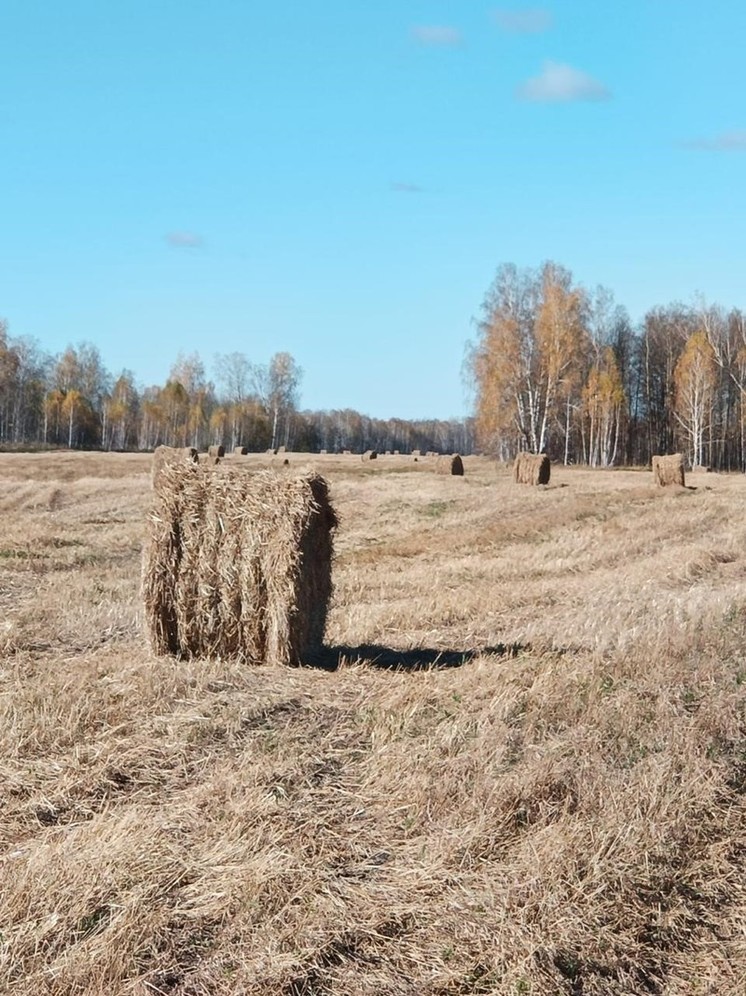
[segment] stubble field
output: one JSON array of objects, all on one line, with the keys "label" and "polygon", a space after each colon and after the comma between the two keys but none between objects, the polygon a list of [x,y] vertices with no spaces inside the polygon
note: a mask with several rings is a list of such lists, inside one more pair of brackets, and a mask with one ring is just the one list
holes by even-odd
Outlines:
[{"label": "stubble field", "polygon": [[654,491],[649,472],[554,469],[549,488],[516,487],[507,469],[468,457],[465,478],[438,477],[427,460],[319,457],[311,463],[327,476],[340,520],[326,651],[314,667],[287,670],[153,658],[141,634],[140,555],[150,494],[149,456],[62,453],[0,457],[0,993],[168,996],[427,994],[736,996],[746,991],[746,653],[746,479],[737,475],[690,474],[687,489]]}]

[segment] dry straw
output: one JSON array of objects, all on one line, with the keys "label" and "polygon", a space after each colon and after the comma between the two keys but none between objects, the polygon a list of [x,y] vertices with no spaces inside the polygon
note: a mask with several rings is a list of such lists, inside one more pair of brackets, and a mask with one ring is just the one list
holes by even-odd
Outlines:
[{"label": "dry straw", "polygon": [[162,470],[167,464],[180,463],[197,463],[199,460],[198,451],[192,447],[178,448],[161,445],[156,448],[153,455],[153,460],[151,476],[153,487],[155,487],[158,479]]},{"label": "dry straw", "polygon": [[159,475],[143,558],[143,597],[147,630],[153,652],[188,658],[218,658],[296,666],[321,647],[331,589],[332,532],[337,523],[325,479],[314,473],[293,477],[264,470],[254,474],[211,474],[199,465],[167,464]]},{"label": "dry straw", "polygon": [[660,487],[674,485],[685,486],[684,463],[683,455],[680,453],[669,455],[653,455],[652,460],[652,468],[655,484]]},{"label": "dry straw", "polygon": [[514,481],[517,483],[533,485],[547,485],[550,480],[550,460],[546,454],[534,454],[526,452],[521,452],[517,455],[514,465]]},{"label": "dry straw", "polygon": [[464,468],[462,459],[458,453],[453,455],[442,455],[437,458],[435,469],[438,474],[458,476],[464,476]]}]

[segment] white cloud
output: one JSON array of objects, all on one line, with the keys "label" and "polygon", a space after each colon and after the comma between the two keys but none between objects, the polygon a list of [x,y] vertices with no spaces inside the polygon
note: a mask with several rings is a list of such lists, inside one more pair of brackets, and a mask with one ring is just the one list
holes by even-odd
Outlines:
[{"label": "white cloud", "polygon": [[166,234],[165,238],[167,242],[172,248],[185,249],[192,249],[201,248],[204,243],[203,237],[197,233],[189,231],[173,231]]},{"label": "white cloud", "polygon": [[412,30],[412,34],[416,41],[423,45],[437,47],[457,47],[463,44],[464,39],[460,30],[454,27],[448,26],[415,26]]},{"label": "white cloud", "polygon": [[542,33],[550,29],[553,25],[553,16],[549,10],[542,8],[508,9],[495,9],[492,13],[495,23],[504,31],[509,33],[530,34]]},{"label": "white cloud", "polygon": [[746,151],[746,131],[733,131],[731,132],[726,132],[708,139],[704,138],[695,139],[683,143],[685,148],[696,150],[713,151]]},{"label": "white cloud", "polygon": [[548,102],[595,101],[610,99],[611,93],[604,84],[585,73],[571,66],[551,61],[546,61],[539,76],[530,78],[517,89],[517,96],[522,100],[536,102]]},{"label": "white cloud", "polygon": [[403,193],[413,194],[423,192],[423,188],[418,185],[412,183],[400,181],[392,181],[390,185],[392,191]]}]

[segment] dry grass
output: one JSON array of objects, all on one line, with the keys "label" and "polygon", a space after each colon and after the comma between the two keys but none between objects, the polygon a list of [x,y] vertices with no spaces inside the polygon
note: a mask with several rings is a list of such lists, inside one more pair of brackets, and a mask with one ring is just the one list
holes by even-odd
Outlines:
[{"label": "dry grass", "polygon": [[138,579],[152,458],[38,454],[0,457],[0,609],[0,991],[27,996],[151,996],[461,994],[732,996],[745,992],[746,625],[746,480],[703,474],[696,490],[656,489],[646,473],[562,471],[546,489],[514,489],[510,471],[467,457],[464,480],[438,479],[403,456],[369,466],[328,455],[312,462],[330,482],[341,522],[327,655],[318,662],[336,670],[252,668],[216,661],[176,661],[151,657],[141,635]]}]

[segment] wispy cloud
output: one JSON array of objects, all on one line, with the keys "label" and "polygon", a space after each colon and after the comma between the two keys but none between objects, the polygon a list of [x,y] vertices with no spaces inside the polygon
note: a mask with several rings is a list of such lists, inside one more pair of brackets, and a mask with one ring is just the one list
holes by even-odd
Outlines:
[{"label": "wispy cloud", "polygon": [[711,138],[698,138],[681,143],[684,148],[695,150],[730,152],[746,152],[746,130],[721,133]]},{"label": "wispy cloud", "polygon": [[611,92],[604,84],[585,73],[571,66],[547,60],[544,64],[542,71],[538,76],[530,78],[517,89],[516,94],[520,100],[536,102],[552,102],[595,101],[605,100],[611,98]]},{"label": "wispy cloud", "polygon": [[414,194],[424,192],[424,188],[418,185],[409,182],[397,181],[392,181],[390,185],[390,190],[401,193]]},{"label": "wispy cloud", "polygon": [[173,231],[166,234],[165,239],[170,247],[178,249],[194,249],[201,248],[204,244],[204,240],[202,236],[197,233],[189,231]]},{"label": "wispy cloud", "polygon": [[551,12],[544,8],[504,9],[500,8],[492,12],[493,19],[499,28],[505,32],[519,34],[536,34],[548,31],[553,25],[553,17]]},{"label": "wispy cloud", "polygon": [[426,26],[420,25],[412,28],[412,36],[420,45],[435,47],[457,47],[463,45],[464,38],[460,30],[451,26]]}]

